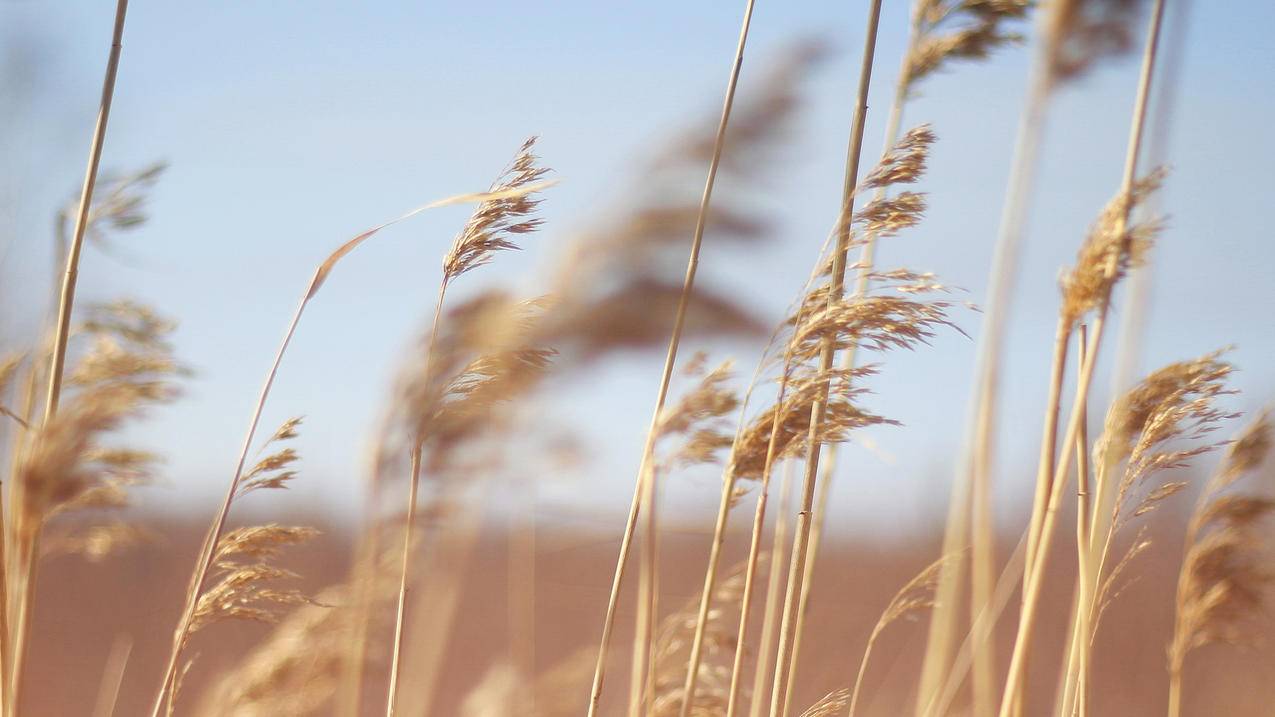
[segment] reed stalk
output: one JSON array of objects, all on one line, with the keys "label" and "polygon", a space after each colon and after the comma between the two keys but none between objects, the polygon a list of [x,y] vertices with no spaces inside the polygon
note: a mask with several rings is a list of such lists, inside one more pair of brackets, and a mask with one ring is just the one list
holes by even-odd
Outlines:
[{"label": "reed stalk", "polygon": [[727,129],[742,66],[755,0],[747,0],[715,138],[707,176],[698,211],[690,248],[688,262],[654,408],[648,429],[634,492],[631,502],[612,581],[593,677],[587,715],[593,717],[598,714],[606,670],[606,665],[622,583],[642,504],[642,499],[654,457],[654,445],[658,423],[666,401],[686,319],[687,310],[693,290],[713,190],[723,151]]},{"label": "reed stalk", "polygon": [[406,602],[410,591],[409,582],[412,548],[415,537],[415,520],[421,465],[421,450],[419,445],[413,447],[410,454],[410,480],[405,529],[404,534],[399,587],[396,602],[396,614],[391,657],[391,671],[387,690],[386,711],[387,717],[393,717],[398,711],[397,691],[402,664],[403,629],[405,620]]},{"label": "reed stalk", "polygon": [[[826,414],[828,385],[825,381],[821,392],[812,405],[801,497],[801,508],[798,514],[776,655],[774,681],[771,696],[771,717],[784,717],[784,704],[788,699],[789,670],[797,629],[797,611],[809,547],[815,488],[818,475],[821,444],[819,431]],[[850,223],[861,155],[868,96],[874,60],[881,5],[881,0],[870,0],[855,116],[847,161],[837,243],[834,251],[828,296],[829,305],[841,298],[844,292],[847,257],[850,241]],[[824,376],[834,366],[835,344],[830,336],[824,340],[821,350],[819,370]]]},{"label": "reed stalk", "polygon": [[653,632],[658,615],[658,576],[659,572],[658,509],[658,475],[651,469],[643,482],[643,493],[642,504],[647,508],[643,514],[643,531],[642,560],[639,580],[631,672],[629,717],[641,717],[643,703],[651,704],[654,697],[654,678],[656,667],[654,663]]},{"label": "reed stalk", "polygon": [[[1071,451],[1064,449],[1061,453],[1052,481],[1048,506],[1040,517],[1039,542],[1025,574],[1023,605],[999,713],[1001,717],[1010,717],[1024,689],[1025,665],[1035,626],[1035,618],[1041,595],[1044,571],[1052,540],[1056,511],[1070,466]],[[1134,184],[1144,129],[1164,10],[1164,0],[1155,0],[1151,13],[1140,73],[1121,185],[1121,194],[1127,197]],[[1063,447],[1073,446],[1080,435],[1081,420],[1101,345],[1110,304],[1109,285],[1093,322],[1092,343],[1080,365],[1074,402],[1062,443]],[[1119,258],[1128,250],[1125,245],[1113,253],[1106,266],[1106,279],[1114,278]],[[1129,218],[1130,203],[1126,201],[1124,211],[1115,229],[1122,235]]]},{"label": "reed stalk", "polygon": [[[1092,631],[1090,607],[1093,601],[1094,588],[1089,576],[1091,512],[1090,497],[1090,478],[1088,454],[1087,406],[1081,405],[1080,430],[1075,447],[1078,475],[1076,533],[1078,561],[1078,592],[1076,610],[1076,627],[1072,649],[1075,653],[1077,673],[1074,678],[1070,677],[1070,663],[1067,682],[1074,682],[1074,687],[1065,689],[1069,692],[1074,691],[1074,710],[1079,717],[1088,717],[1088,690]],[[1082,325],[1079,330],[1078,344],[1080,361],[1084,362],[1087,352],[1087,328]]]},{"label": "reed stalk", "polygon": [[[118,72],[128,0],[117,0],[111,43],[85,175],[80,195],[73,236],[68,250],[59,298],[42,423],[46,426],[56,414],[61,394],[67,347],[69,341],[80,257],[82,252]],[[0,683],[7,676],[8,688],[2,696],[7,717],[13,717],[19,709],[28,647],[30,622],[37,576],[40,532],[37,526],[28,546],[23,550],[21,589],[14,597],[17,602],[11,644],[0,655]]]},{"label": "reed stalk", "polygon": [[784,709],[786,713],[791,707],[795,681],[798,674],[806,618],[815,569],[827,514],[826,507],[829,501],[830,489],[836,466],[836,453],[830,450],[822,463],[821,469],[822,477],[819,485],[815,518],[812,524],[809,558],[806,562],[797,612],[795,640],[793,646],[793,657],[789,668],[788,693],[785,697]]},{"label": "reed stalk", "polygon": [[[783,577],[782,562],[774,558],[781,553],[787,541],[787,517],[790,511],[791,486],[795,465],[789,461],[784,468],[780,488],[780,502],[774,523],[769,563],[767,590],[763,606],[763,624],[757,651],[750,705],[750,717],[759,717],[765,701],[764,696],[777,627],[777,610]],[[746,652],[745,642],[747,622],[750,617],[750,601],[741,601],[741,618],[732,671],[727,717],[734,717],[738,708],[743,659]],[[752,549],[750,545],[750,563],[755,573],[756,559],[752,557]],[[760,536],[760,530],[754,524],[754,535]],[[758,501],[766,499],[763,492]],[[760,512],[764,520],[764,507]],[[751,586],[746,583],[746,593]]]},{"label": "reed stalk", "polygon": [[[412,550],[415,538],[416,509],[420,478],[422,453],[421,436],[415,436],[410,453],[410,483],[406,509],[400,578],[396,604],[396,612],[391,660],[391,672],[387,689],[386,710],[387,717],[395,717],[398,708],[397,690],[402,663],[402,650],[407,598],[410,591],[410,571]],[[433,355],[441,321],[442,310],[451,278],[445,273],[439,288],[429,335],[425,349],[424,381],[428,382]]]}]

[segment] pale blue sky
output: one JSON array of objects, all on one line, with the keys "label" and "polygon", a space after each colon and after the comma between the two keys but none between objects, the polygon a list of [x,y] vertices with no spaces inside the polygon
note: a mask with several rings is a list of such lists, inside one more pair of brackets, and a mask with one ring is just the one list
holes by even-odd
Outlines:
[{"label": "pale blue sky", "polygon": [[[149,225],[120,239],[117,256],[89,249],[82,265],[84,297],[138,296],[181,320],[178,351],[199,372],[184,398],[138,434],[170,454],[167,485],[149,492],[152,500],[206,512],[227,478],[248,412],[287,317],[316,263],[344,238],[432,198],[485,187],[525,135],[540,134],[540,153],[562,181],[545,202],[546,230],[518,257],[503,258],[471,283],[512,282],[529,290],[535,266],[624,186],[625,166],[672,131],[717,111],[743,2],[222,3],[132,0],[103,167],[129,170],[161,158],[172,164],[154,195]],[[1264,210],[1273,189],[1275,48],[1269,39],[1275,8],[1266,2],[1196,3],[1190,15],[1173,119],[1162,150],[1174,170],[1163,196],[1170,227],[1156,251],[1144,368],[1234,343],[1243,406],[1275,399],[1272,245]],[[340,267],[311,309],[283,368],[264,423],[304,412],[304,476],[287,500],[345,511],[359,490],[362,453],[394,368],[432,303],[440,256],[466,211],[452,208],[419,218],[380,235]],[[50,215],[80,179],[109,40],[112,2],[0,0],[0,227],[0,336],[10,343],[27,337],[49,269]],[[1087,226],[1118,185],[1137,65],[1117,60],[1059,95],[1052,111],[1011,332],[1000,478],[1004,508],[1021,498],[1036,445],[1060,268],[1069,263]],[[773,317],[803,282],[835,211],[866,2],[759,2],[745,64],[743,93],[787,45],[810,36],[831,42],[836,52],[806,84],[808,103],[790,162],[774,170],[779,232],[774,243],[743,261],[706,247],[704,263]],[[924,189],[933,193],[926,223],[882,249],[883,264],[933,270],[981,302],[1030,52],[1019,49],[930,78],[908,110],[906,123],[931,122],[940,137]],[[930,349],[890,357],[869,404],[907,426],[870,433],[883,457],[857,447],[836,492],[836,517],[878,528],[939,515],[961,438],[975,343],[944,335]],[[562,413],[597,438],[598,454],[587,478],[547,490],[545,514],[596,527],[619,526],[659,371],[656,354],[625,357],[590,376]],[[875,154],[908,21],[906,2],[886,2],[867,134]],[[691,517],[717,499],[713,476],[680,479],[673,493]],[[756,346],[730,347],[745,374],[756,363]],[[966,314],[958,322],[976,336],[979,316]]]}]

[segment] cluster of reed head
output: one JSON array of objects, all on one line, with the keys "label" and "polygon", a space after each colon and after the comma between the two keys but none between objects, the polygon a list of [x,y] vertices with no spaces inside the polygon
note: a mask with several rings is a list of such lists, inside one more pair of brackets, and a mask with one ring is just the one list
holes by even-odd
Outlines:
[{"label": "cluster of reed head", "polygon": [[[1090,391],[1114,296],[1126,275],[1147,261],[1162,223],[1142,216],[1166,173],[1138,171],[1166,3],[1103,0],[916,0],[878,163],[860,173],[868,93],[874,72],[882,1],[869,0],[855,115],[851,119],[842,199],[809,276],[767,342],[750,381],[740,391],[730,360],[711,368],[704,353],[681,363],[681,395],[673,395],[683,337],[761,337],[764,323],[728,290],[697,282],[702,244],[754,240],[769,233],[754,189],[783,144],[800,78],[821,54],[807,47],[776,65],[755,96],[736,100],[754,2],[748,1],[719,121],[678,141],[639,171],[615,212],[567,243],[540,278],[544,293],[524,296],[488,287],[455,300],[449,290],[541,230],[536,210],[551,182],[529,138],[487,191],[432,202],[353,237],[319,265],[305,288],[262,386],[236,465],[198,554],[163,672],[156,676],[152,714],[422,714],[437,694],[465,563],[477,539],[489,483],[535,463],[526,453],[553,441],[535,406],[556,384],[619,351],[668,345],[598,644],[544,670],[535,665],[534,612],[512,616],[510,657],[492,667],[464,701],[465,715],[573,714],[587,691],[588,714],[791,716],[815,564],[838,447],[861,428],[898,423],[867,408],[868,384],[889,365],[861,359],[924,346],[938,331],[961,331],[952,289],[928,272],[878,266],[878,241],[902,234],[922,221],[927,195],[908,187],[922,181],[936,135],[927,124],[903,132],[903,114],[918,85],[957,60],[978,60],[1024,39],[1018,25],[1035,11],[1040,35],[985,306],[965,454],[958,467],[941,554],[887,602],[858,660],[845,663],[846,685],[800,712],[804,715],[856,714],[876,640],[901,618],[933,613],[916,683],[917,717],[949,714],[961,698],[970,714],[1027,715],[1029,659],[1043,649],[1036,628],[1062,501],[1075,497],[1077,573],[1055,711],[1064,717],[1091,714],[1093,645],[1102,617],[1152,543],[1142,518],[1190,486],[1163,476],[1218,447],[1229,446],[1189,519],[1168,659],[1170,714],[1178,715],[1188,654],[1208,642],[1240,642],[1272,576],[1260,560],[1258,523],[1275,503],[1242,484],[1261,469],[1273,436],[1265,414],[1229,444],[1210,435],[1234,416],[1219,405],[1231,367],[1218,352],[1161,368],[1109,402],[1100,434],[1089,436]],[[172,323],[134,302],[75,307],[75,285],[83,243],[141,223],[143,197],[160,170],[97,180],[126,7],[121,0],[85,189],[59,226],[61,292],[46,342],[0,363],[0,406],[11,458],[0,540],[0,678],[5,716],[18,715],[40,557],[55,549],[98,559],[139,537],[128,521],[105,521],[151,473],[153,454],[113,444],[117,429],[175,395],[183,370],[166,338]],[[287,488],[296,477],[298,417],[259,442],[258,424],[293,334],[340,260],[384,229],[428,209],[462,203],[476,206],[443,258],[437,297],[418,349],[403,363],[367,468],[368,504],[349,579],[311,596],[288,586],[296,575],[280,565],[283,549],[314,537],[313,528],[272,524],[232,527],[234,508],[252,492]],[[1143,17],[1149,18],[1125,167],[1115,198],[1101,213],[1063,279],[1034,505],[1020,547],[1004,564],[996,561],[990,487],[1004,335],[1050,95],[1108,56],[1128,51]],[[680,470],[705,464],[721,467],[721,496],[700,594],[672,611],[660,608],[659,485]],[[229,618],[277,623],[268,636],[199,698],[182,695],[192,639]],[[619,605],[633,547],[641,547],[628,699],[603,702]],[[731,516],[753,500],[747,559],[728,569],[721,564]],[[991,636],[1017,585],[1022,588],[1008,664],[998,666]],[[535,583],[534,521],[521,525],[522,588]],[[99,713],[110,714],[120,676],[107,674]],[[783,475],[777,519],[766,521],[775,471]],[[366,666],[388,662],[388,683],[371,685]],[[685,275],[669,274],[691,240]],[[1062,412],[1069,373],[1074,374],[1070,412]],[[714,192],[719,174],[730,177],[730,190]]]}]

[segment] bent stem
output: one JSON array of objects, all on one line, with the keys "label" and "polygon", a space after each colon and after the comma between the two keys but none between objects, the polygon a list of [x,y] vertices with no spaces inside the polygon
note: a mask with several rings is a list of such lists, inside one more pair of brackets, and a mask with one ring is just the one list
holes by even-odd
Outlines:
[{"label": "bent stem", "polygon": [[614,573],[603,626],[590,694],[587,717],[597,717],[620,590],[639,515],[653,457],[657,427],[666,399],[685,323],[688,305],[693,290],[708,212],[740,73],[755,0],[747,0],[733,63],[730,73],[707,176],[696,219],[685,276],[675,315],[673,328],[652,416],[648,429],[638,474]]}]

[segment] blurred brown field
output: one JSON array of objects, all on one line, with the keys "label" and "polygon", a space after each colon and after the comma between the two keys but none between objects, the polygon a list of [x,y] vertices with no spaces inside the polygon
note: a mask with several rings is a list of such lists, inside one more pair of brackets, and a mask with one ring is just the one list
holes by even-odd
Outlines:
[{"label": "blurred brown field", "polygon": [[[144,521],[158,541],[93,564],[76,557],[50,559],[42,566],[31,658],[33,679],[23,714],[57,716],[90,715],[108,657],[117,639],[133,641],[116,714],[139,715],[150,709],[203,521],[169,522],[152,517]],[[794,704],[803,706],[852,681],[867,635],[893,593],[934,558],[941,536],[933,532],[892,541],[831,539],[820,553],[810,605],[811,628],[804,639]],[[1180,516],[1166,510],[1149,533],[1155,544],[1134,570],[1135,579],[1101,623],[1095,649],[1093,714],[1105,717],[1163,715],[1166,686],[1165,649],[1172,626],[1173,593],[1181,547]],[[617,542],[616,535],[562,530],[543,523],[536,532],[535,661],[543,671],[596,643]],[[462,703],[491,667],[508,657],[509,635],[508,560],[509,539],[493,517],[464,572],[463,593],[447,640],[448,651],[432,715],[461,714]],[[1260,646],[1245,650],[1222,647],[1203,648],[1189,660],[1184,711],[1198,715],[1257,715],[1275,703],[1275,648]],[[924,643],[926,617],[894,624],[879,642],[864,687],[862,714],[884,717],[910,713]],[[197,662],[181,692],[185,706],[193,706],[219,672],[235,665],[272,628],[258,624],[233,622],[191,642]],[[670,608],[697,595],[710,535],[671,526],[664,536],[660,598]],[[336,530],[296,549],[290,564],[314,588],[346,579],[350,555],[349,537]],[[1042,625],[1043,645],[1061,645],[1070,607],[1072,574],[1059,571],[1051,577]],[[626,594],[619,617],[613,671],[615,682],[604,703],[604,714],[623,714],[633,598]],[[1029,715],[1049,713],[1059,668],[1057,652],[1044,648],[1032,663]],[[388,631],[372,639],[365,714],[382,713],[380,685],[387,679]],[[587,703],[590,674],[582,671],[570,695],[562,695],[582,714]],[[1001,669],[1012,642],[1013,605],[997,636]],[[729,544],[728,562],[743,558],[747,536],[735,533]],[[293,514],[283,522],[325,526],[327,516]],[[1267,615],[1254,629],[1268,632],[1273,622]],[[1064,548],[1054,565],[1073,565]],[[1007,556],[1015,546],[1002,542],[998,552]],[[387,626],[394,616],[385,613],[376,622]]]}]

